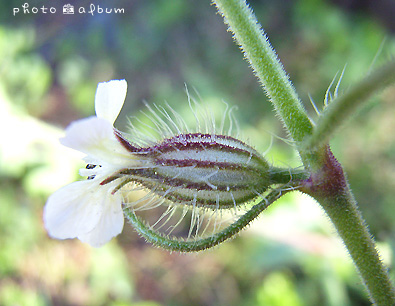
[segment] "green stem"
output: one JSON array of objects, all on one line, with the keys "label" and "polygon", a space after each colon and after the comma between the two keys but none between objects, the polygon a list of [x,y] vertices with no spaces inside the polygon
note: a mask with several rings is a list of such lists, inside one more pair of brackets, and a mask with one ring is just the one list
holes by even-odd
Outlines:
[{"label": "green stem", "polygon": [[286,168],[270,167],[269,172],[269,177],[272,184],[288,184],[286,183],[298,184],[298,182],[305,180],[309,178],[310,173],[302,168],[298,168],[294,169],[290,168]]},{"label": "green stem", "polygon": [[284,70],[282,65],[252,11],[244,1],[236,0],[214,0],[214,2],[223,16],[230,29],[234,34],[235,39],[240,46],[259,80],[274,106],[277,113],[282,119],[292,138],[298,142],[303,140],[306,135],[312,134],[312,124],[308,117],[296,92]]},{"label": "green stem", "polygon": [[338,194],[335,199],[326,197],[316,198],[332,221],[344,243],[349,253],[352,258],[357,269],[369,293],[371,301],[376,305],[382,306],[395,305],[395,292],[393,288],[386,269],[385,269],[376,249],[375,244],[359,211],[356,202],[349,189],[346,191]]},{"label": "green stem", "polygon": [[[310,179],[305,181],[302,190],[313,197],[321,204],[336,227],[348,250],[366,286],[372,301],[378,305],[383,306],[395,305],[395,294],[389,277],[380,259],[372,239],[358,209],[345,178],[342,168],[325,144],[337,126],[343,122],[358,105],[372,93],[386,85],[393,80],[393,64],[389,65],[380,72],[373,74],[359,84],[347,94],[331,104],[322,116],[318,126],[313,133],[313,127],[294,89],[260,25],[244,0],[214,0],[215,3],[247,58],[292,138],[296,141],[296,145],[306,169],[312,171]],[[314,133],[307,144],[300,144]]]},{"label": "green stem", "polygon": [[154,230],[137,216],[131,208],[124,208],[125,215],[129,221],[140,235],[141,235],[149,242],[157,246],[171,251],[188,252],[194,252],[204,250],[212,247],[234,236],[242,230],[264,210],[281,196],[290,191],[292,188],[283,189],[279,188],[274,190],[263,200],[250,209],[236,221],[221,231],[206,238],[183,240],[176,238],[169,237]]},{"label": "green stem", "polygon": [[372,95],[395,81],[395,59],[394,59],[378,70],[368,76],[345,93],[332,101],[321,114],[320,119],[317,123],[312,135],[303,143],[306,148],[316,148],[328,142],[330,138],[335,132],[356,110],[363,103]]},{"label": "green stem", "polygon": [[333,155],[328,146],[326,146],[324,157],[321,161],[322,166],[320,170],[312,174],[310,178],[304,182],[304,186],[300,190],[314,197],[324,209],[336,228],[346,247],[369,293],[371,301],[376,305],[384,306],[391,305],[395,305],[395,292],[386,269],[381,261],[374,242],[368,230],[367,226],[360,213],[356,202],[352,194],[342,168],[340,164]]}]

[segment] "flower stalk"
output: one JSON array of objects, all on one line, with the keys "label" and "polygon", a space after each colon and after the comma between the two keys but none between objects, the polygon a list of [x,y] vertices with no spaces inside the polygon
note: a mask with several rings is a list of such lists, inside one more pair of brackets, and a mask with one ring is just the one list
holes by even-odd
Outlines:
[{"label": "flower stalk", "polygon": [[149,242],[156,246],[172,251],[185,252],[195,252],[205,250],[213,247],[235,236],[264,211],[269,205],[273,203],[281,196],[292,190],[289,185],[274,190],[269,193],[264,200],[261,201],[250,209],[235,222],[234,222],[221,231],[207,237],[190,240],[181,240],[161,234],[151,228],[146,224],[130,209],[126,209],[125,212],[126,216],[137,232]]}]

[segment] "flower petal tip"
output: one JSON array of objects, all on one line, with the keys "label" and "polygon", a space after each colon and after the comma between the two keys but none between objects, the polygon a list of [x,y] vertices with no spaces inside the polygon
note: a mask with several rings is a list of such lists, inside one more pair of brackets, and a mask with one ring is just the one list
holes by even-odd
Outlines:
[{"label": "flower petal tip", "polygon": [[112,80],[107,82],[103,82],[98,84],[96,93],[95,98],[95,109],[97,117],[102,118],[108,120],[112,124],[114,123],[121,110],[124,103],[127,91],[127,83],[124,79],[122,80]]}]

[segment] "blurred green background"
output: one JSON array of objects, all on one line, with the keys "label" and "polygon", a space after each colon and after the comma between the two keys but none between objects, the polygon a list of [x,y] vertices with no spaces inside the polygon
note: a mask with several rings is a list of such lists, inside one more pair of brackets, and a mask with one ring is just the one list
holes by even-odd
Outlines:
[{"label": "blurred green background", "polygon": [[[86,14],[62,15],[60,1],[30,1],[30,7],[56,7],[57,13],[24,13],[20,1],[3,1],[0,5],[0,305],[258,305],[281,306],[318,305],[327,306],[370,305],[354,268],[335,232],[321,210],[311,199],[296,193],[283,198],[275,204],[238,237],[211,250],[197,254],[177,254],[154,248],[137,235],[128,224],[122,234],[101,249],[94,249],[76,240],[61,241],[49,239],[43,227],[42,210],[47,197],[58,188],[78,178],[78,168],[83,166],[74,152],[60,145],[58,139],[71,121],[94,114],[94,94],[98,82],[125,77],[129,84],[126,102],[116,126],[123,130],[130,115],[138,115],[144,101],[160,104],[166,101],[182,114],[188,111],[184,83],[198,92],[204,102],[217,106],[222,100],[240,107],[236,114],[244,138],[262,152],[270,146],[271,134],[286,137],[264,94],[216,11],[209,1],[160,0],[154,1],[107,1],[93,3],[106,8],[124,8],[125,14]],[[392,1],[349,1],[342,3],[315,0],[283,1],[251,1],[251,4],[313,119],[317,118],[309,102],[308,94],[321,106],[326,89],[334,76],[347,64],[340,92],[395,55],[394,22],[394,7]],[[395,240],[395,136],[394,105],[395,87],[391,86],[376,97],[351,120],[331,142],[335,153],[344,166],[351,185],[372,233],[376,239],[386,264],[393,267]],[[275,138],[267,159],[279,165],[300,165],[297,155],[289,145]],[[81,0],[69,2],[87,10],[92,2]],[[13,16],[13,8],[20,8],[20,13]]]}]

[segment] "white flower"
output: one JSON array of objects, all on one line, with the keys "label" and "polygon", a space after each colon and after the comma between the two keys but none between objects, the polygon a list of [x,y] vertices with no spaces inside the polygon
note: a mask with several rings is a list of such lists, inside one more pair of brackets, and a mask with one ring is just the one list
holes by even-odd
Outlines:
[{"label": "white flower", "polygon": [[95,247],[100,247],[122,231],[124,222],[122,207],[122,196],[120,192],[112,192],[120,184],[116,180],[100,184],[107,178],[132,162],[131,154],[119,143],[114,134],[113,124],[123,106],[127,89],[127,84],[125,80],[115,80],[98,84],[95,99],[95,105],[96,117],[91,117],[73,122],[66,130],[66,136],[61,139],[61,144],[87,154],[86,160],[88,167],[80,170],[81,176],[88,176],[88,180],[75,182],[63,187],[49,197],[45,206],[43,217],[45,226],[50,236],[59,239],[77,238]]}]

